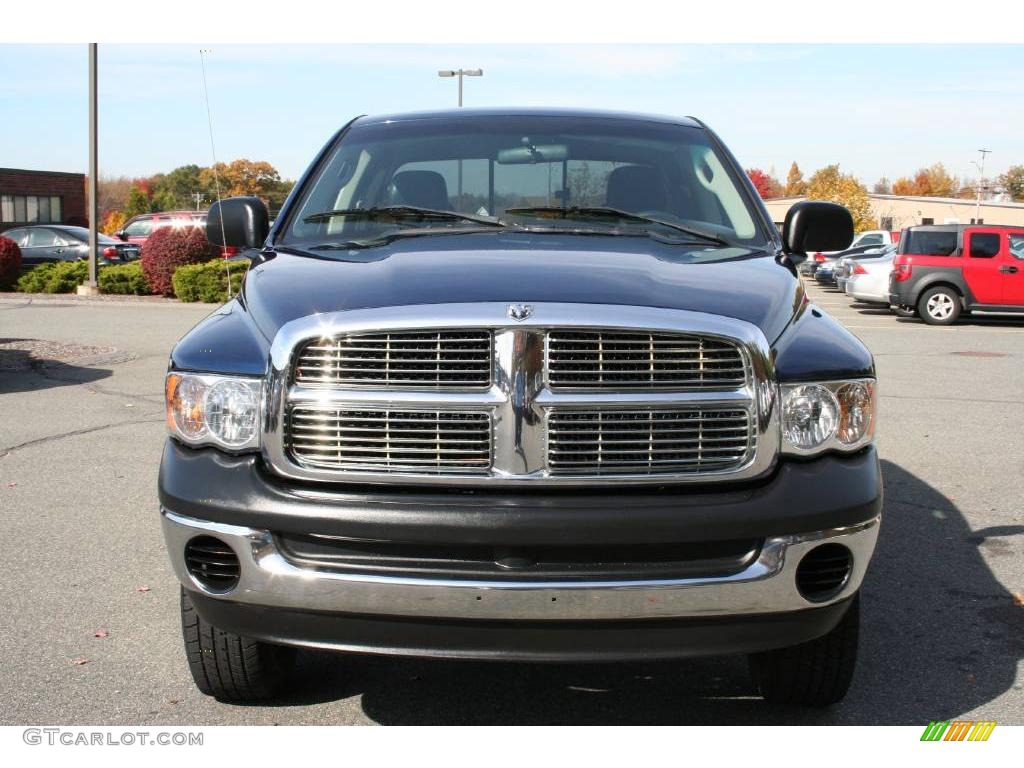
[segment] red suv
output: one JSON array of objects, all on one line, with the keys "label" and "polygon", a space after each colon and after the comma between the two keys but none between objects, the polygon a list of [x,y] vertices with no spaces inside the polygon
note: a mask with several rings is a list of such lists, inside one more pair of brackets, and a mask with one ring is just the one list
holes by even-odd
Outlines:
[{"label": "red suv", "polygon": [[1024,314],[1024,226],[978,225],[933,225],[908,228],[901,239],[890,279],[890,304],[901,310],[915,312],[929,325],[951,325],[963,312],[982,311]]},{"label": "red suv", "polygon": [[[207,211],[186,211],[165,211],[134,216],[126,222],[122,229],[115,233],[115,237],[127,242],[141,246],[153,232],[160,228],[171,227],[184,227],[189,226],[205,230]],[[228,258],[237,254],[239,249],[232,247],[225,247],[220,249],[223,257]]]}]

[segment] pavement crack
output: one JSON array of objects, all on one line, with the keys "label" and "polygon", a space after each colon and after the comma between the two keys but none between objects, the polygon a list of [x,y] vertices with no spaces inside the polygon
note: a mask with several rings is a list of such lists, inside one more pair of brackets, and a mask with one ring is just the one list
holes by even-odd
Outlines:
[{"label": "pavement crack", "polygon": [[82,435],[122,426],[137,424],[162,422],[164,418],[154,417],[149,418],[126,420],[66,432],[35,439],[5,448],[0,448],[0,458],[22,449]]}]

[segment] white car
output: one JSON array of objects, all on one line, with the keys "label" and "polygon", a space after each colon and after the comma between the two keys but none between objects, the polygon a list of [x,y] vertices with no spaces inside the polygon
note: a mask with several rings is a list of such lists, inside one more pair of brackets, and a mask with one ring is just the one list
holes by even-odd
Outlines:
[{"label": "white car", "polygon": [[868,303],[889,304],[889,277],[893,267],[894,253],[889,253],[877,258],[860,260],[853,263],[853,272],[845,284],[845,291],[847,295],[856,300]]},{"label": "white car", "polygon": [[839,290],[845,292],[846,284],[853,274],[856,262],[891,255],[895,253],[898,247],[895,243],[878,248],[872,248],[861,253],[843,257],[836,264],[833,272],[835,281]]}]

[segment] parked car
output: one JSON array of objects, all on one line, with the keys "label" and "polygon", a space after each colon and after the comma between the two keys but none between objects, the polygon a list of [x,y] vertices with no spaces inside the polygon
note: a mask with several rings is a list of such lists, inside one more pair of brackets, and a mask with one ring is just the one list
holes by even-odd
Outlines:
[{"label": "parked car", "polygon": [[[898,244],[901,234],[900,230],[892,231],[879,229],[861,232],[855,237],[846,250],[864,246],[882,247],[887,245]],[[805,273],[813,275],[822,263],[837,256],[839,252],[816,252],[810,260]]]},{"label": "parked car", "polygon": [[193,227],[201,229],[205,228],[206,216],[206,211],[165,211],[165,212],[141,214],[130,218],[114,236],[124,241],[132,243],[141,247],[152,233],[158,229],[169,227]]},{"label": "parked car", "polygon": [[[133,217],[126,222],[122,229],[115,233],[115,237],[141,247],[153,232],[159,229],[170,227],[182,228],[189,227],[205,230],[207,215],[207,211],[166,211],[162,212],[142,214]],[[228,258],[236,255],[237,250],[233,248],[223,248],[221,252],[222,256]]]},{"label": "parked car", "polygon": [[951,325],[961,314],[976,311],[1011,313],[1024,313],[1024,227],[985,225],[933,225],[909,228],[897,252],[890,281],[890,305],[904,312],[916,312],[924,322],[934,325]]},{"label": "parked car", "polygon": [[892,271],[895,252],[890,252],[878,257],[858,260],[852,263],[852,273],[845,282],[845,294],[858,301],[889,306],[889,276]]},{"label": "parked car", "polygon": [[845,292],[847,283],[854,272],[855,264],[859,261],[873,259],[894,254],[897,247],[894,243],[880,248],[871,248],[862,252],[844,256],[838,260],[834,269],[834,279],[839,290]]},{"label": "parked car", "polygon": [[882,482],[873,437],[876,408],[873,357],[860,341],[806,298],[793,266],[810,250],[835,250],[853,238],[850,212],[832,203],[802,201],[788,212],[783,240],[739,163],[700,121],[575,110],[459,110],[355,119],[330,139],[269,230],[264,204],[254,197],[228,199],[211,207],[206,236],[218,244],[263,249],[235,300],[194,327],[172,350],[166,386],[169,431],[157,483],[164,536],[181,591],[182,626],[189,668],[200,691],[231,701],[272,695],[287,683],[294,645],[361,653],[531,661],[602,661],[746,652],[761,693],[769,700],[821,706],[842,698],[854,673],[861,585],[878,536]]},{"label": "parked car", "polygon": [[860,245],[836,252],[834,255],[819,263],[817,269],[813,274],[818,283],[829,286],[834,286],[836,282],[835,270],[840,259],[849,256],[859,255],[869,251],[877,250],[879,247],[875,245]]},{"label": "parked car", "polygon": [[[22,254],[22,271],[26,270],[43,263],[87,259],[89,252],[89,232],[87,228],[68,225],[49,224],[19,227],[5,231],[1,235],[17,242]],[[126,243],[98,233],[98,264],[120,264],[139,258],[139,247]]]}]

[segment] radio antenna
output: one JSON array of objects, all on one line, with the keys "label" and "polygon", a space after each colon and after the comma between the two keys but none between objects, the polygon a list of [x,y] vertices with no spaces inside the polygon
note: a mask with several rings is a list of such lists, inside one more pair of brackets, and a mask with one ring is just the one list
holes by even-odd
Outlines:
[{"label": "radio antenna", "polygon": [[[200,55],[203,89],[208,120],[208,124],[211,148],[211,154],[213,161],[212,169],[214,177],[215,189],[215,194],[220,210],[221,197],[213,128],[212,115],[209,98],[205,64],[205,53],[210,51],[200,48]],[[227,296],[230,301],[232,296],[230,264],[222,250],[221,254],[225,266],[227,278]],[[226,241],[225,229],[222,215],[219,217],[222,237],[222,242]]]}]

